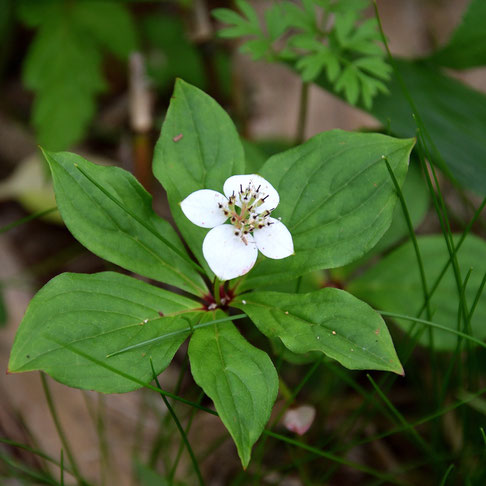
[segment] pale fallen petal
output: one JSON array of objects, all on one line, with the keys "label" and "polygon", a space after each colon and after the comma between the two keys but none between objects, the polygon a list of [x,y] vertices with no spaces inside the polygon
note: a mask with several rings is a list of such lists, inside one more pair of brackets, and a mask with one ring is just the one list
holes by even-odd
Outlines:
[{"label": "pale fallen petal", "polygon": [[206,236],[203,242],[203,254],[210,268],[221,281],[229,280],[248,273],[255,263],[258,254],[258,250],[252,235],[246,235],[247,245],[240,237],[235,235],[236,228],[229,224],[214,227]]},{"label": "pale fallen petal", "polygon": [[193,223],[201,227],[210,228],[223,224],[229,217],[224,214],[223,209],[218,206],[227,207],[227,198],[217,191],[206,189],[202,189],[192,193],[180,203],[182,210],[187,218]]},{"label": "pale fallen petal", "polygon": [[279,203],[279,194],[273,186],[261,176],[254,174],[248,175],[238,175],[232,176],[225,181],[223,189],[224,193],[228,198],[234,194],[237,196],[236,203],[240,208],[242,203],[238,196],[242,188],[244,192],[248,187],[255,192],[257,189],[261,199],[265,198],[264,202],[260,205],[254,205],[254,211],[259,214],[267,210],[272,210],[276,208]]},{"label": "pale fallen petal", "polygon": [[291,234],[285,225],[278,220],[270,217],[266,221],[271,223],[271,224],[260,229],[255,229],[253,233],[257,247],[266,257],[273,259],[280,259],[288,257],[294,253],[294,248]]},{"label": "pale fallen petal", "polygon": [[314,420],[316,412],[314,406],[303,405],[296,408],[288,410],[285,414],[283,420],[284,426],[289,430],[298,434],[298,435],[302,435],[306,433]]}]

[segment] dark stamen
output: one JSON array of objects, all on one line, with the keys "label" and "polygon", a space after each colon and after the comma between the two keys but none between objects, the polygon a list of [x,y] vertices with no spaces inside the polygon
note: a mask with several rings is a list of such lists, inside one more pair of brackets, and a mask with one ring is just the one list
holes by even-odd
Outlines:
[{"label": "dark stamen", "polygon": [[242,194],[243,193],[242,184],[240,184],[240,193]]},{"label": "dark stamen", "polygon": [[262,202],[266,201],[264,200],[266,199],[270,196],[268,195],[267,195],[261,199]]},{"label": "dark stamen", "polygon": [[256,190],[256,193],[258,193],[261,186],[260,184]]}]

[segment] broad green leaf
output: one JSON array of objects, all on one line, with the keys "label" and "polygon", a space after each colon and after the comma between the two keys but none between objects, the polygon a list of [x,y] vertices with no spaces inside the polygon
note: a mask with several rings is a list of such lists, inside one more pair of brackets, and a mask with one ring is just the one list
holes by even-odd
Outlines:
[{"label": "broad green leaf", "polygon": [[[338,281],[347,280],[351,274],[369,261],[373,256],[386,251],[399,242],[406,239],[410,235],[407,223],[403,213],[402,205],[398,202],[395,207],[391,225],[382,238],[369,252],[360,259],[346,266],[332,270],[332,276]],[[405,182],[402,188],[402,192],[414,228],[417,228],[424,219],[430,204],[430,194],[419,168],[416,164],[411,164],[409,168]]]},{"label": "broad green leaf", "polygon": [[[431,160],[441,168],[444,160],[449,169],[461,184],[481,195],[486,195],[486,139],[484,135],[484,126],[486,126],[486,96],[443,74],[429,64],[406,61],[397,61],[397,67],[427,131],[441,156],[431,149]],[[410,105],[403,92],[397,77],[393,75],[392,80],[387,84],[389,95],[381,94],[375,98],[371,113],[390,129],[391,133],[402,137],[415,135],[417,128]]]},{"label": "broad green leaf", "polygon": [[[416,317],[424,302],[422,285],[416,256],[412,244],[408,242],[400,247],[352,282],[348,288],[350,292],[382,310]],[[468,307],[472,305],[482,279],[486,271],[486,242],[470,234],[465,240],[458,253],[458,259],[463,280],[471,267],[473,269],[467,284],[465,295]],[[457,320],[459,305],[458,291],[452,267],[450,266],[431,299],[432,321],[457,331]],[[423,262],[428,288],[432,287],[450,257],[442,235],[418,236],[418,242]],[[483,294],[474,313],[471,324],[474,337],[481,339],[486,338],[486,328],[484,324],[486,317],[486,295]],[[434,342],[434,349],[454,350],[457,342],[457,335],[433,328]],[[401,327],[407,332],[413,324],[409,321],[397,320]],[[424,345],[429,345],[429,335],[428,331],[421,334],[420,342]],[[421,318],[427,318],[424,311]],[[460,330],[464,331],[463,322]],[[454,240],[457,244],[458,237]]]},{"label": "broad green leaf", "polygon": [[465,69],[478,66],[482,66],[486,64],[486,2],[483,0],[471,0],[461,22],[453,33],[447,44],[431,56],[432,61],[444,66],[457,69]]},{"label": "broad green leaf", "polygon": [[[439,167],[444,168],[443,161],[458,181],[466,187],[481,195],[486,195],[486,139],[483,134],[486,123],[486,96],[481,93],[442,73],[430,63],[394,59],[395,63],[424,125],[437,150],[433,150],[428,139],[431,161]],[[411,137],[416,135],[417,127],[410,104],[403,93],[401,84],[394,73],[387,85],[389,93],[382,93],[373,100],[373,106],[365,109],[380,121],[394,135],[400,137]],[[335,92],[329,81],[321,75],[315,82],[325,89]]]},{"label": "broad green leaf", "polygon": [[[409,168],[405,182],[402,188],[402,192],[414,229],[422,222],[425,217],[430,204],[430,195],[420,169],[417,164],[411,164]],[[377,253],[385,250],[409,235],[409,231],[403,211],[402,205],[397,203],[395,208],[391,225],[383,237],[373,249],[373,253]]]},{"label": "broad green leaf", "polygon": [[[110,272],[89,275],[64,273],[54,278],[38,292],[31,302],[17,333],[11,353],[8,372],[18,372],[42,370],[60,382],[73,387],[95,390],[106,393],[118,393],[125,392],[141,387],[132,381],[108,370],[74,352],[78,350],[114,368],[147,383],[152,381],[151,356],[156,373],[162,372],[169,364],[174,354],[188,335],[188,319],[197,316],[197,312],[183,313],[200,306],[197,302],[161,289],[127,276]],[[106,356],[130,345],[163,336],[168,337],[108,358]],[[172,313],[181,315],[161,317]]]},{"label": "broad green leaf", "polygon": [[207,233],[206,229],[200,228],[190,222],[184,215],[178,204],[194,191],[201,189],[211,189],[222,192],[224,181],[232,175],[244,173],[245,163],[244,152],[236,130],[230,118],[215,100],[200,90],[178,79],[175,86],[174,94],[162,129],[161,136],[155,148],[153,168],[155,175],[162,184],[167,192],[172,214],[185,240],[201,263],[207,268],[202,252],[202,241]]},{"label": "broad green leaf", "polygon": [[221,419],[235,441],[242,464],[246,468],[250,460],[251,448],[261,434],[268,419],[278,391],[278,379],[276,371],[268,355],[247,342],[231,322],[228,322],[196,330],[191,338],[188,350],[192,374],[196,382],[213,401]]},{"label": "broad green leaf", "polygon": [[318,351],[336,360],[349,369],[370,369],[390,371],[403,375],[403,369],[397,356],[390,335],[383,319],[370,307],[347,292],[333,288],[327,288],[305,294],[290,294],[275,292],[253,292],[237,298],[232,304],[247,313],[261,332],[270,338],[279,338],[290,351],[300,354]]},{"label": "broad green leaf", "polygon": [[169,223],[157,216],[152,209],[152,198],[131,174],[119,168],[102,166],[91,163],[76,154],[64,153],[45,153],[51,169],[58,208],[66,225],[76,239],[92,252],[109,261],[144,276],[176,286],[195,294],[205,294],[205,286],[201,277],[190,263],[190,259],[176,233]]},{"label": "broad green leaf", "polygon": [[242,288],[251,288],[293,278],[313,270],[338,267],[358,259],[376,244],[390,225],[397,196],[383,157],[386,156],[400,184],[404,181],[414,140],[400,140],[378,134],[353,133],[335,130],[315,136],[304,144],[270,158],[262,168],[261,175],[271,182],[280,193],[280,203],[275,212],[290,231],[294,240],[295,255],[282,260],[261,259],[242,284]]}]

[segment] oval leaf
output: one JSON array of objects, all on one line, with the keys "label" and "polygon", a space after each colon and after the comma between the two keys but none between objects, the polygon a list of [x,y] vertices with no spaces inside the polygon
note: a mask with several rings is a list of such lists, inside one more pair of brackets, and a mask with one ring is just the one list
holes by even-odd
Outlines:
[{"label": "oval leaf", "polygon": [[154,173],[167,192],[172,214],[186,241],[201,263],[210,272],[202,255],[202,243],[207,231],[192,224],[184,215],[178,204],[194,191],[201,189],[212,189],[222,193],[224,181],[231,176],[244,173],[244,152],[236,130],[230,118],[217,102],[202,91],[179,79],[176,83],[173,95],[160,137],[155,149],[153,169]]},{"label": "oval leaf", "polygon": [[262,174],[280,193],[280,203],[275,212],[290,231],[294,239],[295,255],[283,260],[261,260],[242,285],[242,288],[251,288],[293,278],[313,270],[341,266],[356,260],[376,244],[390,225],[397,197],[392,180],[382,157],[386,156],[400,184],[404,181],[407,170],[410,152],[414,144],[413,139],[401,140],[378,134],[350,133],[338,129],[315,136],[304,144],[270,158],[262,168]]},{"label": "oval leaf", "polygon": [[232,305],[246,312],[261,332],[270,338],[278,337],[289,350],[299,354],[318,351],[336,360],[349,369],[370,369],[390,371],[403,375],[403,369],[397,356],[390,335],[383,319],[371,307],[344,291],[333,288],[327,288],[305,294],[290,294],[275,292],[253,292],[238,298]]},{"label": "oval leaf", "polygon": [[261,434],[268,419],[278,391],[278,377],[272,362],[266,353],[254,347],[244,339],[232,323],[228,322],[196,330],[190,340],[189,353],[192,374],[196,382],[213,401],[221,419],[235,441],[241,461],[244,467],[248,466],[252,447]]},{"label": "oval leaf", "polygon": [[[349,291],[380,309],[414,317],[422,307],[424,301],[422,285],[416,255],[411,242],[408,242],[384,258],[377,264],[351,283],[349,287]],[[460,248],[457,257],[463,280],[471,267],[473,269],[466,286],[465,297],[467,303],[470,307],[475,299],[483,277],[486,272],[486,242],[470,234]],[[441,281],[430,301],[433,321],[457,331],[457,319],[460,302],[457,286],[452,267],[450,266]],[[449,253],[442,235],[419,236],[417,240],[423,262],[428,288],[431,288],[449,259]],[[486,296],[483,292],[479,300],[471,321],[472,335],[480,339],[486,338]],[[433,344],[435,349],[454,350],[457,344],[457,335],[433,328]],[[413,324],[409,321],[397,320],[398,324],[407,332]],[[429,331],[421,334],[419,341],[424,345],[429,345]],[[422,312],[422,318],[426,318],[426,313]],[[457,245],[459,236],[454,239]]]},{"label": "oval leaf", "polygon": [[[187,318],[179,317],[161,317],[161,315],[193,309],[200,306],[197,302],[157,288],[133,278],[112,272],[106,272],[90,275],[65,273],[54,278],[40,290],[31,302],[17,333],[11,353],[9,364],[9,372],[42,370],[60,382],[73,387],[95,390],[106,393],[118,393],[140,388],[140,384],[119,375],[99,364],[96,360],[146,383],[150,382],[153,376],[149,358],[152,357],[154,368],[158,374],[167,367],[176,351],[189,334]],[[164,335],[168,337],[109,358],[108,353],[115,353],[129,346],[159,337]],[[87,359],[83,354],[90,356],[93,360]],[[190,317],[195,314],[183,314]]]},{"label": "oval leaf", "polygon": [[152,197],[131,174],[117,167],[100,166],[89,162],[78,155],[67,153],[44,153],[51,169],[58,207],[66,225],[76,239],[92,252],[104,259],[144,276],[176,286],[194,294],[204,295],[206,288],[201,277],[191,264],[190,259],[176,233],[169,223],[157,216],[152,209]]}]

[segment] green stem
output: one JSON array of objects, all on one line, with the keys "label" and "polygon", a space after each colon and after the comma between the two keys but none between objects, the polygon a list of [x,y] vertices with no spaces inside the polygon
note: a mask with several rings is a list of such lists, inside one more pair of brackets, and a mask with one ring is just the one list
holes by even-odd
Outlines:
[{"label": "green stem", "polygon": [[428,290],[423,262],[415,233],[408,209],[402,192],[399,184],[386,156],[382,156],[393,183],[402,207],[403,214],[405,218],[407,226],[413,245],[419,269],[423,293],[424,295],[424,304],[426,305],[427,313],[427,319],[431,320],[431,312],[428,294]]},{"label": "green stem", "polygon": [[221,281],[215,276],[213,287],[213,292],[216,305],[219,307],[221,303],[221,298],[220,291]]},{"label": "green stem", "polygon": [[13,222],[6,225],[0,228],[0,234],[4,233],[10,230],[27,222],[47,215],[57,210],[57,207],[53,207],[46,210],[42,210],[31,214],[25,217]]},{"label": "green stem", "polygon": [[[181,435],[181,437],[187,449],[189,454],[196,474],[198,478],[199,484],[202,486],[205,484],[201,474],[197,460],[191,447],[186,434],[174,410],[164,394],[160,393],[161,397],[163,401],[174,421]],[[162,389],[161,387],[154,369],[153,364],[152,358],[150,358],[150,363],[154,379],[161,393]],[[173,477],[169,478],[169,483],[172,484]],[[175,470],[172,471],[175,473]]]},{"label": "green stem", "polygon": [[80,474],[78,466],[76,462],[69,443],[63,429],[59,419],[46,377],[44,373],[40,371],[41,380],[43,389],[49,410],[58,434],[71,466],[74,476],[78,479],[78,484],[83,485],[87,484]]},{"label": "green stem", "polygon": [[[170,478],[173,478],[181,457],[183,450],[185,444],[181,443],[178,450],[175,460],[169,475]],[[191,428],[197,409],[191,408],[190,414],[188,422],[185,431],[186,436],[187,436]],[[201,402],[205,393],[201,392],[197,403]]]}]

